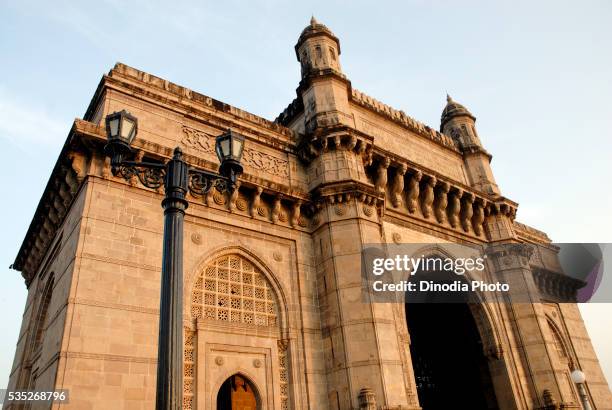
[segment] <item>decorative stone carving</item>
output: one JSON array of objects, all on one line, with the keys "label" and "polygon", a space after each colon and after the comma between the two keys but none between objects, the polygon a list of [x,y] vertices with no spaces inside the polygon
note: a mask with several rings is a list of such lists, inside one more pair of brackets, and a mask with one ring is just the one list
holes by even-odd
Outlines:
[{"label": "decorative stone carving", "polygon": [[378,164],[375,188],[378,192],[383,193],[385,192],[387,184],[387,170],[390,163],[390,158],[383,158]]},{"label": "decorative stone carving", "polygon": [[410,213],[413,213],[417,210],[418,200],[420,193],[419,183],[422,177],[421,171],[417,170],[411,177],[409,183],[407,201],[408,209]]},{"label": "decorative stone carving", "polygon": [[236,201],[236,208],[240,211],[246,211],[247,209],[247,202],[245,198],[241,196],[239,196]]},{"label": "decorative stone carving", "polygon": [[400,207],[402,204],[402,198],[404,187],[404,176],[407,169],[406,164],[402,164],[398,169],[397,167],[396,173],[394,179],[392,191],[391,196],[392,205],[396,208]]},{"label": "decorative stone carving", "polygon": [[461,198],[463,194],[463,190],[459,189],[452,193],[448,209],[449,209],[448,218],[450,224],[453,228],[457,228],[459,224],[459,217],[461,209]]},{"label": "decorative stone carving", "polygon": [[255,193],[252,204],[251,205],[251,217],[255,218],[258,213],[259,208],[261,208],[261,193],[263,192],[263,188],[261,187],[257,187]]},{"label": "decorative stone carving", "polygon": [[340,216],[344,216],[347,212],[347,208],[345,204],[341,203],[338,203],[335,207],[335,211],[336,215]]},{"label": "decorative stone carving", "polygon": [[212,189],[210,190],[215,192],[213,194],[213,198],[214,202],[218,205],[225,205],[226,201],[226,199],[225,194],[224,194],[220,192],[215,189],[213,191]]},{"label": "decorative stone carving", "polygon": [[284,159],[275,157],[255,150],[246,146],[245,147],[242,160],[245,165],[268,174],[285,178],[289,178],[289,168],[288,161]]},{"label": "decorative stone carving", "polygon": [[363,211],[366,216],[371,217],[373,214],[373,208],[371,206],[365,205],[363,207]]},{"label": "decorative stone carving", "polygon": [[463,198],[463,202],[461,220],[462,227],[465,232],[470,232],[470,230],[473,214],[473,208],[474,198],[472,194],[466,193]]},{"label": "decorative stone carving", "polygon": [[268,214],[267,209],[265,205],[259,205],[261,206],[257,207],[257,212],[258,216],[263,217],[267,217]]},{"label": "decorative stone carving", "polygon": [[365,387],[360,390],[358,397],[359,406],[359,410],[377,410],[376,398],[374,393],[369,387]]},{"label": "decorative stone carving", "polygon": [[200,245],[202,242],[202,238],[200,234],[198,233],[192,233],[191,238],[192,242],[197,245]]},{"label": "decorative stone carving", "polygon": [[[286,159],[275,157],[266,153],[261,152],[255,149],[250,146],[246,145],[243,152],[242,160],[243,164],[256,170],[264,172],[268,174],[285,178],[289,176],[289,164]],[[181,141],[182,145],[204,153],[214,153],[215,137],[202,131],[184,126],[182,130],[183,132],[183,137]]]},{"label": "decorative stone carving", "polygon": [[480,200],[479,200],[474,203],[474,214],[472,220],[473,228],[476,235],[479,236],[483,233],[483,225],[485,218],[484,206]]},{"label": "decorative stone carving", "polygon": [[213,137],[202,131],[198,130],[188,127],[184,126],[182,129],[183,135],[181,142],[182,145],[189,147],[202,152],[213,153],[214,151],[214,146]]},{"label": "decorative stone carving", "polygon": [[442,224],[446,222],[446,209],[448,205],[448,194],[450,187],[447,182],[442,182],[437,189],[437,193],[434,207],[434,211],[437,221]]},{"label": "decorative stone carving", "polygon": [[286,223],[288,221],[288,217],[286,212],[282,210],[281,210],[278,217],[280,222]]},{"label": "decorative stone carving", "polygon": [[224,358],[220,356],[218,356],[215,358],[215,362],[218,366],[222,366],[224,363]]},{"label": "decorative stone carving", "polygon": [[280,252],[276,251],[274,252],[273,253],[273,259],[278,262],[282,261],[283,259],[282,254]]},{"label": "decorative stone carving", "polygon": [[277,195],[274,201],[271,214],[272,222],[276,224],[279,220],[279,216],[281,211],[281,203],[282,195],[278,194],[280,195]]},{"label": "decorative stone carving", "polygon": [[262,365],[262,363],[260,359],[254,359],[253,362],[253,367],[258,368],[260,368]]},{"label": "decorative stone carving", "polygon": [[401,235],[398,233],[396,232],[392,234],[392,239],[394,243],[399,244],[401,243],[401,239],[402,239]]},{"label": "decorative stone carving", "polygon": [[435,176],[431,176],[425,183],[424,188],[422,204],[422,213],[425,218],[429,218],[431,215],[433,210],[432,206],[434,201],[434,187],[437,181]]}]

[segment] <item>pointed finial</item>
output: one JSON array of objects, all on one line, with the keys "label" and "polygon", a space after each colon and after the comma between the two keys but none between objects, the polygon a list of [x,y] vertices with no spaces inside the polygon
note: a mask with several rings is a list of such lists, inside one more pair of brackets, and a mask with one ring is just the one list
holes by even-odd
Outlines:
[{"label": "pointed finial", "polygon": [[311,16],[310,25],[312,26],[316,26],[314,25],[318,24],[318,22],[314,16],[314,15]]},{"label": "pointed finial", "polygon": [[447,92],[446,97],[447,103],[449,103],[453,102],[453,101],[449,94]]}]

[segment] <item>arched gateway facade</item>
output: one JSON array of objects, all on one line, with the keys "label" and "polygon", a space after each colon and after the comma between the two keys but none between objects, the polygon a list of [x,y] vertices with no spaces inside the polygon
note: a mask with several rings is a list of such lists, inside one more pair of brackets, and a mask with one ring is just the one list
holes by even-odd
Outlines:
[{"label": "arched gateway facade", "polygon": [[[517,204],[501,195],[475,125],[475,117],[463,106],[448,97],[439,132],[353,88],[340,66],[340,40],[325,26],[313,19],[300,35],[295,50],[302,76],[295,99],[273,122],[120,63],[103,77],[83,118],[74,122],[13,267],[23,273],[29,293],[8,388],[70,389],[70,408],[121,409],[154,407],[162,230],[161,191],[145,188],[134,178],[127,180],[112,176],[103,148],[106,139],[103,120],[110,113],[126,109],[138,119],[138,134],[134,144],[136,159],[165,162],[178,144],[192,166],[215,171],[214,138],[230,127],[246,137],[240,187],[230,195],[212,191],[203,197],[188,195],[184,242],[184,409],[246,408],[271,409],[405,409],[468,408],[537,409],[577,408],[579,401],[568,372],[578,367],[588,374],[587,393],[597,409],[611,408],[612,397],[575,304],[560,304],[550,281],[566,283],[566,276],[555,263],[555,249],[545,234],[515,221]],[[368,244],[410,243],[510,243],[516,245],[490,255],[493,261],[503,261],[508,252],[517,254],[516,262],[501,264],[505,275],[523,280],[539,292],[539,303],[495,305],[487,302],[457,307],[363,302],[361,291],[361,249]]]}]

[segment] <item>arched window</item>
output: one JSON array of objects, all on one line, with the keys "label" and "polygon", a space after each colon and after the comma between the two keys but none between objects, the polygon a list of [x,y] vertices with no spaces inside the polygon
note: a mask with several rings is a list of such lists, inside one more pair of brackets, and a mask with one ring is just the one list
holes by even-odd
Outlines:
[{"label": "arched window", "polygon": [[554,324],[549,320],[548,322],[553,338],[554,345],[559,358],[564,361],[569,361],[569,355],[567,351],[561,335],[555,324]]},{"label": "arched window", "polygon": [[46,329],[46,318],[47,320],[48,309],[52,296],[54,279],[51,277],[45,288],[42,295],[41,300],[37,314],[36,322],[34,330],[33,348],[36,349],[42,342],[44,337],[44,333]]},{"label": "arched window", "polygon": [[[37,308],[33,317],[33,322],[29,344],[28,348],[25,351],[24,363],[29,362],[35,357],[42,345],[44,340],[44,336],[47,326],[48,309],[52,298],[54,278],[52,273],[41,294]],[[24,389],[29,388],[32,382],[32,363],[29,363],[28,365],[23,371],[19,384],[19,388]]]},{"label": "arched window", "polygon": [[240,255],[233,254],[221,257],[208,264],[196,281],[192,293],[192,303],[191,307],[192,319],[200,318],[225,322],[241,323],[259,326],[278,326],[278,315],[277,304],[274,292],[263,273]]}]

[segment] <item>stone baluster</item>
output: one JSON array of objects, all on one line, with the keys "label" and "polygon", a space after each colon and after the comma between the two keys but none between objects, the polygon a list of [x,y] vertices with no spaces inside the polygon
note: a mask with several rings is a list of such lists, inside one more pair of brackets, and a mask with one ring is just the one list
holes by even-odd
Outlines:
[{"label": "stone baluster", "polygon": [[461,220],[462,227],[465,232],[470,232],[470,228],[472,220],[473,214],[473,208],[474,198],[472,194],[468,193],[464,194],[463,202]]},{"label": "stone baluster", "polygon": [[459,217],[461,209],[461,198],[463,194],[463,190],[459,189],[453,192],[450,199],[450,203],[448,209],[448,219],[450,224],[453,228],[457,228],[459,224]]},{"label": "stone baluster", "polygon": [[351,135],[347,144],[347,149],[348,151],[352,151],[356,146],[358,141],[357,137],[355,135]]},{"label": "stone baluster", "polygon": [[472,223],[474,231],[477,236],[481,236],[483,232],[483,226],[485,215],[484,206],[482,200],[479,200],[474,203],[474,214],[472,219]]},{"label": "stone baluster", "polygon": [[411,177],[409,183],[407,201],[408,209],[410,213],[414,213],[417,208],[418,200],[420,193],[419,183],[422,177],[421,171],[417,170]]},{"label": "stone baluster", "polygon": [[406,164],[401,164],[399,168],[397,168],[394,180],[392,191],[392,205],[396,208],[400,207],[403,201],[402,199],[404,187],[404,176],[407,169]]},{"label": "stone baluster", "polygon": [[293,205],[292,216],[291,223],[293,227],[297,227],[299,226],[299,222],[301,210],[301,204],[302,202],[298,200]]},{"label": "stone baluster", "polygon": [[336,134],[334,137],[334,142],[336,150],[342,150],[343,148],[341,142],[341,136],[340,134]]},{"label": "stone baluster", "polygon": [[241,183],[242,182],[238,180],[235,184],[235,188],[232,192],[230,198],[228,202],[228,211],[233,212],[236,207],[236,202],[238,198],[239,194],[239,190]]},{"label": "stone baluster", "polygon": [[321,140],[322,150],[323,152],[327,152],[328,150],[328,139],[327,137],[323,137]]},{"label": "stone baluster", "polygon": [[214,187],[210,189],[209,190],[204,198],[204,201],[206,206],[211,206],[214,200],[213,197],[214,193],[216,190]]},{"label": "stone baluster", "polygon": [[438,187],[437,192],[436,199],[434,207],[434,211],[437,221],[442,224],[446,222],[446,209],[448,205],[448,194],[450,187],[447,182],[442,182]]},{"label": "stone baluster", "polygon": [[437,181],[436,176],[430,176],[425,183],[423,189],[422,210],[423,216],[428,219],[431,215],[433,211],[432,206],[435,198],[434,191],[434,187]]},{"label": "stone baluster", "polygon": [[280,194],[275,197],[272,209],[271,216],[272,222],[276,224],[278,222],[281,210],[281,204],[282,194]]},{"label": "stone baluster", "polygon": [[257,216],[258,208],[260,207],[261,203],[261,194],[263,190],[263,188],[261,187],[257,187],[256,190],[251,206],[250,213],[251,213],[251,217],[255,218]]},{"label": "stone baluster", "polygon": [[387,184],[387,170],[390,163],[390,158],[383,158],[378,165],[376,178],[375,189],[380,193],[385,193],[386,188]]}]

